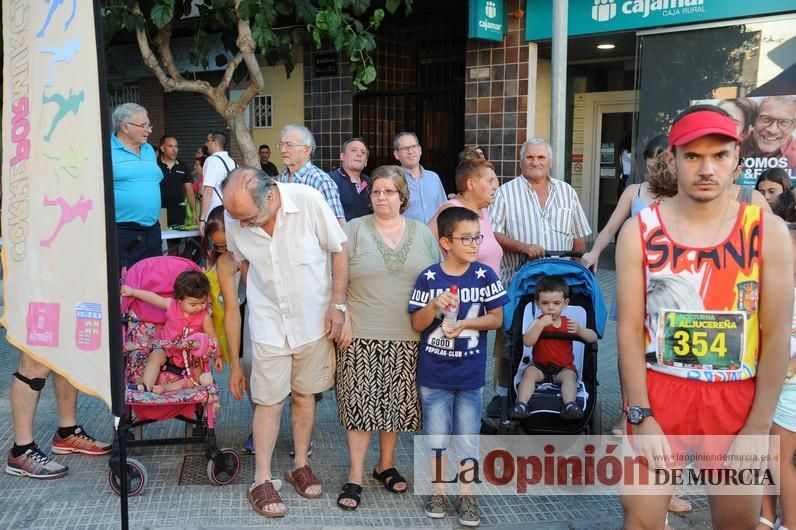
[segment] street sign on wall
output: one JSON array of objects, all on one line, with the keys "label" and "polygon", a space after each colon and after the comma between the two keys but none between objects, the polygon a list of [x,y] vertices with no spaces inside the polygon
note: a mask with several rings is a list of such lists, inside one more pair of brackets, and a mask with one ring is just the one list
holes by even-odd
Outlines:
[{"label": "street sign on wall", "polygon": [[[568,17],[568,36],[576,36],[666,26],[681,25],[726,19],[782,13],[796,10],[796,0],[596,0],[569,0]],[[552,0],[526,0],[526,40],[535,41],[552,39]]]},{"label": "street sign on wall", "polygon": [[504,0],[470,0],[469,5],[469,17],[468,38],[476,38],[497,41],[502,41],[506,31],[505,11]]}]

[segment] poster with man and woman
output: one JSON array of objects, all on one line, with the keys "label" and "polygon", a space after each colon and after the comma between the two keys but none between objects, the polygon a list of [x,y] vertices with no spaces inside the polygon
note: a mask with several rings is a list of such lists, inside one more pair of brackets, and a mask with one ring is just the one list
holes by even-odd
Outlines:
[{"label": "poster with man and woman", "polygon": [[708,103],[717,105],[727,111],[737,124],[739,136],[742,140],[740,153],[742,166],[740,174],[736,182],[741,185],[753,187],[761,173],[772,168],[782,168],[790,177],[792,182],[796,185],[796,95],[779,95],[775,96],[739,98],[730,99],[694,100],[691,105]]}]

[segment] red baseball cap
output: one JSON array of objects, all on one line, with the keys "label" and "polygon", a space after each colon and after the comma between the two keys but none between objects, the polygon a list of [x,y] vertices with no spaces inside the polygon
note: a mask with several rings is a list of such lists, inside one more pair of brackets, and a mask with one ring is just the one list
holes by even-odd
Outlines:
[{"label": "red baseball cap", "polygon": [[704,110],[691,113],[685,116],[671,127],[669,135],[669,147],[681,146],[701,137],[713,134],[724,136],[736,141],[740,141],[738,135],[735,121],[729,117],[717,112],[708,110]]}]

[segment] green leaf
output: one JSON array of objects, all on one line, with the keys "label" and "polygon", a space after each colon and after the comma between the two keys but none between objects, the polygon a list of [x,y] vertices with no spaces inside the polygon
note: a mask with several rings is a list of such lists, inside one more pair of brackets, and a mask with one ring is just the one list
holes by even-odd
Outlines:
[{"label": "green leaf", "polygon": [[153,24],[158,28],[162,28],[171,22],[174,12],[173,7],[173,3],[166,3],[154,5],[152,9],[150,15]]},{"label": "green leaf", "polygon": [[350,3],[351,10],[354,16],[359,17],[363,15],[367,11],[370,6],[370,0],[351,0]]},{"label": "green leaf", "polygon": [[370,23],[376,28],[378,28],[385,15],[384,11],[381,9],[376,9],[373,14],[371,18],[371,22]]},{"label": "green leaf", "polygon": [[275,7],[276,11],[280,14],[284,16],[288,16],[293,13],[293,9],[292,4],[286,1],[281,0],[275,3]]},{"label": "green leaf", "polygon": [[309,0],[294,0],[294,6],[297,22],[307,24],[305,23],[310,23],[315,20],[316,13],[316,9]]},{"label": "green leaf", "polygon": [[401,3],[401,0],[387,0],[385,6],[387,10],[388,11],[392,14],[394,14],[397,10]]},{"label": "green leaf", "polygon": [[370,65],[365,68],[360,77],[361,81],[364,85],[368,85],[375,81],[377,75],[376,70],[374,66]]}]

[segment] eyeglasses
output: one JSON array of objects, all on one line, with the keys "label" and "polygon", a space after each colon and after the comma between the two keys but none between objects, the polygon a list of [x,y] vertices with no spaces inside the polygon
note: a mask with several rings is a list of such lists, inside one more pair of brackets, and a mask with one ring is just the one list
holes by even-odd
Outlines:
[{"label": "eyeglasses", "polygon": [[371,196],[378,197],[383,195],[387,197],[387,198],[391,198],[395,196],[398,192],[397,190],[392,189],[388,189],[386,190],[373,190],[370,192]]},{"label": "eyeglasses", "polygon": [[126,122],[129,124],[151,132],[153,128],[151,123],[140,124],[132,122]]},{"label": "eyeglasses", "polygon": [[406,152],[416,150],[420,148],[420,145],[416,144],[412,144],[414,145],[403,146],[398,148],[398,151],[401,151]]},{"label": "eyeglasses", "polygon": [[483,234],[478,234],[480,235],[474,236],[451,237],[451,239],[460,240],[463,245],[467,246],[471,246],[474,244],[479,245],[483,242],[484,236]]},{"label": "eyeglasses", "polygon": [[757,119],[758,122],[765,127],[768,127],[774,123],[776,123],[779,129],[784,131],[792,129],[796,124],[796,120],[792,119],[776,119],[766,115],[760,115]]},{"label": "eyeglasses", "polygon": [[292,149],[296,147],[304,147],[308,145],[306,144],[301,144],[289,142],[280,142],[277,144],[277,148],[281,150],[283,148]]}]

